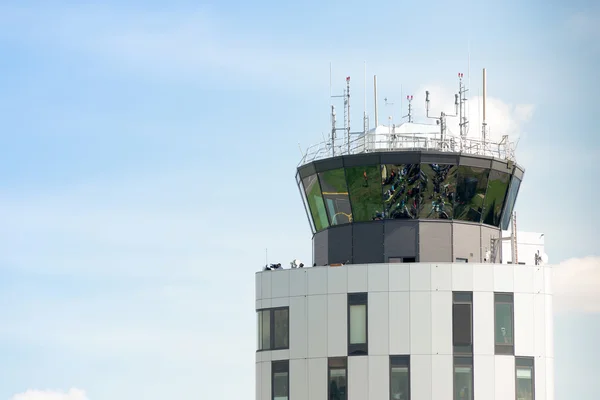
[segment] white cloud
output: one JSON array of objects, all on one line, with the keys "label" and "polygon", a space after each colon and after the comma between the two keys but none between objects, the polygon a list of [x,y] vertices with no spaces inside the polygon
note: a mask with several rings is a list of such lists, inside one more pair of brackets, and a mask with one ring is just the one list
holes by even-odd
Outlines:
[{"label": "white cloud", "polygon": [[600,313],[600,257],[594,256],[589,256],[591,257],[571,259],[565,261],[554,267],[553,285],[554,287],[554,304],[555,312],[562,313],[574,312],[593,313]]},{"label": "white cloud", "polygon": [[25,392],[14,395],[10,400],[88,400],[85,391],[76,388],[72,388],[66,392],[61,391],[45,390],[28,390]]}]

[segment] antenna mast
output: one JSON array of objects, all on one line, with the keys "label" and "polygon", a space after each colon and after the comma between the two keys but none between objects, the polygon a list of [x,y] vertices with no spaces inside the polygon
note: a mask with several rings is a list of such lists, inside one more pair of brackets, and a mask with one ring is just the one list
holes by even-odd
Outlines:
[{"label": "antenna mast", "polygon": [[444,147],[447,127],[446,120],[447,117],[454,117],[458,116],[459,108],[459,95],[455,93],[455,111],[453,115],[449,115],[442,111],[440,114],[440,117],[434,117],[429,115],[430,107],[430,97],[429,99],[430,92],[426,90],[426,117],[431,119],[435,119],[437,124],[440,125],[440,148]]},{"label": "antenna mast", "polygon": [[463,143],[467,133],[468,129],[468,123],[466,109],[466,93],[469,89],[466,88],[463,82],[464,73],[458,73],[459,81],[459,110],[460,114],[459,119],[459,123],[461,143],[461,150],[462,152]]},{"label": "antenna mast", "polygon": [[345,126],[347,131],[346,135],[347,145],[348,155],[350,152],[350,77],[348,76],[347,75],[346,80],[345,100],[346,112],[346,126]]},{"label": "antenna mast", "polygon": [[487,132],[486,111],[486,101],[487,93],[486,82],[487,84],[486,77],[486,70],[487,69],[483,68],[483,112],[482,133],[482,138],[483,146],[485,147],[487,139]]},{"label": "antenna mast", "polygon": [[375,128],[379,127],[378,126],[378,112],[377,93],[377,78],[375,74],[374,76],[374,108],[375,114],[374,112],[375,124]]},{"label": "antenna mast", "polygon": [[403,118],[408,117],[408,122],[411,123],[413,122],[412,113],[412,104],[413,96],[411,95],[407,95],[406,97],[408,101],[408,113],[405,117],[404,115]]}]

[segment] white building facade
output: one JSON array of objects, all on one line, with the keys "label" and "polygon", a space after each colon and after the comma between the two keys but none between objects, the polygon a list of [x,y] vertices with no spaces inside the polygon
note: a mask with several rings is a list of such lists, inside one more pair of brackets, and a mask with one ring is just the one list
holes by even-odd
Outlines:
[{"label": "white building facade", "polygon": [[258,317],[258,346],[256,354],[256,400],[554,400],[554,366],[551,267],[547,265],[531,265],[458,263],[379,263],[262,271],[256,274],[256,309]]}]

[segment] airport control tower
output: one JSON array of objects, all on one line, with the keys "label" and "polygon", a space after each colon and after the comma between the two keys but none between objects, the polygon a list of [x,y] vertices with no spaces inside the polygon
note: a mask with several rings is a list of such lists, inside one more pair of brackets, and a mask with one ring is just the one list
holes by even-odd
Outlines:
[{"label": "airport control tower", "polygon": [[[466,89],[460,73],[454,111],[430,116],[428,91],[426,95],[426,111],[433,124],[413,123],[412,97],[408,95],[408,120],[398,125],[379,125],[377,115],[377,82],[374,76],[375,123],[372,129],[365,111],[363,131],[350,131],[350,77],[345,81],[343,127],[338,127],[333,105],[331,135],[327,141],[308,150],[298,166],[296,177],[313,234],[313,267],[266,270],[256,273],[256,309],[258,317],[258,348],[256,354],[256,400],[554,400],[554,367],[551,269],[544,254],[524,263],[519,262],[513,210],[525,170],[515,162],[514,148],[506,135],[498,142],[490,140],[485,119],[485,74],[483,70],[483,123],[477,139],[467,134],[469,122],[465,113]],[[454,134],[447,128],[448,118],[458,118],[459,134]],[[510,225],[512,235],[501,237]],[[502,249],[510,248],[510,254],[503,254]]]}]

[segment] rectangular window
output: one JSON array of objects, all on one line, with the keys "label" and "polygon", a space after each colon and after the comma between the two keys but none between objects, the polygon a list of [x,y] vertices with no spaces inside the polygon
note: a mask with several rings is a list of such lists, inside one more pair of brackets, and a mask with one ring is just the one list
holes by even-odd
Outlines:
[{"label": "rectangular window", "polygon": [[390,356],[390,400],[410,400],[410,356]]},{"label": "rectangular window", "polygon": [[472,292],[453,292],[453,345],[455,354],[473,354],[473,314],[472,310],[473,306],[472,301]]},{"label": "rectangular window", "polygon": [[534,359],[531,357],[515,357],[516,371],[516,400],[535,400],[534,381],[535,377],[534,370]]},{"label": "rectangular window", "polygon": [[348,355],[368,355],[368,316],[367,293],[348,293]]},{"label": "rectangular window", "polygon": [[494,315],[495,321],[495,355],[514,355],[514,305],[513,294],[507,293],[495,293]]},{"label": "rectangular window", "polygon": [[468,263],[468,259],[466,258],[456,258],[456,262],[459,263]]},{"label": "rectangular window", "polygon": [[289,348],[289,307],[283,307],[281,308],[265,309],[257,311],[258,319],[258,350],[270,350],[285,349]]},{"label": "rectangular window", "polygon": [[473,357],[455,356],[454,359],[454,377],[453,381],[454,389],[454,400],[473,400]]},{"label": "rectangular window", "polygon": [[347,400],[347,358],[345,357],[328,358],[328,386],[329,400]]},{"label": "rectangular window", "polygon": [[288,359],[283,361],[273,361],[271,368],[272,378],[271,382],[272,386],[272,400],[289,400],[289,363]]}]

